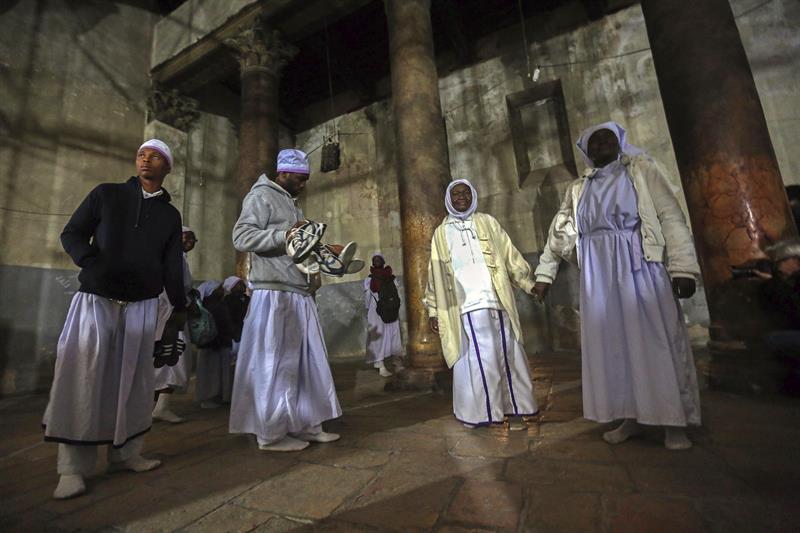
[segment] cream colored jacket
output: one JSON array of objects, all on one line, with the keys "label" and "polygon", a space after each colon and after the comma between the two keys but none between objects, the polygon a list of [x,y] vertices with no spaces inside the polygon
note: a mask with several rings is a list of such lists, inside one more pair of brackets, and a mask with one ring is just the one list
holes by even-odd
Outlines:
[{"label": "cream colored jacket", "polygon": [[[671,277],[697,278],[700,273],[692,238],[682,210],[677,199],[679,192],[667,179],[657,163],[644,154],[631,157],[623,154],[622,161],[628,168],[628,172],[637,195],[638,210],[641,221],[640,231],[644,257],[647,261],[664,263]],[[577,209],[581,194],[593,169],[589,169],[584,175],[570,185],[549,229],[548,239],[535,272],[537,282],[552,283],[556,276],[559,262],[563,258],[578,265],[578,244]]]},{"label": "cream colored jacket", "polygon": [[[512,284],[530,294],[533,286],[531,267],[512,243],[508,235],[495,218],[487,214],[477,212],[472,215],[477,235],[496,293],[503,308],[508,314],[517,341],[522,342],[522,337],[519,317],[516,306]],[[455,280],[450,253],[445,234],[445,225],[443,221],[434,232],[431,248],[431,257],[428,267],[427,286],[422,303],[426,306],[429,317],[438,319],[439,332],[444,358],[450,368],[456,363],[461,353],[462,330],[460,309],[455,290]]]}]

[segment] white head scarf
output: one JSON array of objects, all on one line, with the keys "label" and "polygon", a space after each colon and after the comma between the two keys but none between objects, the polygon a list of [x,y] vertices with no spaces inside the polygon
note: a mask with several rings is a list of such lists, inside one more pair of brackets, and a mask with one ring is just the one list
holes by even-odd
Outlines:
[{"label": "white head scarf", "polygon": [[[453,217],[461,220],[465,220],[475,212],[477,208],[477,192],[474,186],[466,179],[458,179],[453,181],[448,185],[445,196],[445,205],[448,212]],[[459,184],[464,184],[468,185],[472,193],[472,202],[469,208],[464,212],[460,212],[453,207],[450,195],[452,188]]]},{"label": "white head scarf", "polygon": [[182,233],[184,233],[189,232],[194,233],[192,229],[189,227],[184,225],[183,227],[182,225]]},{"label": "white head scarf", "polygon": [[202,300],[204,300],[214,292],[220,285],[219,281],[213,280],[208,280],[198,285],[197,289],[200,294]]},{"label": "white head scarf", "polygon": [[224,280],[223,284],[222,284],[226,295],[230,293],[233,288],[240,282],[245,281],[236,276],[230,276]]},{"label": "white head scarf", "polygon": [[619,124],[613,121],[608,121],[585,129],[581,134],[576,144],[587,165],[591,168],[594,168],[594,162],[588,157],[588,143],[591,136],[596,132],[603,129],[607,129],[613,132],[617,138],[619,142],[621,152],[630,156],[634,156],[645,152],[637,147],[627,143],[626,130]]},{"label": "white head scarf", "polygon": [[158,139],[149,139],[140,146],[139,151],[146,147],[157,151],[164,156],[167,160],[170,170],[173,165],[173,159],[170,148],[167,144],[162,141]]}]

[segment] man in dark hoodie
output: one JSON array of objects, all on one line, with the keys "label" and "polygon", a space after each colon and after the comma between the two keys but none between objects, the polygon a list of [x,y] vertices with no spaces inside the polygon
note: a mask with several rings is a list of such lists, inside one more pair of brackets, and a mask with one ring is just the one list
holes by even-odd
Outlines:
[{"label": "man in dark hoodie", "polygon": [[161,341],[161,346],[174,346],[185,317],[180,213],[170,204],[170,197],[162,184],[172,165],[171,153],[166,143],[152,138],[140,147],[136,156],[137,175],[126,182],[101,184],[91,191],[71,217],[61,234],[62,246],[80,269],[80,289],[73,298],[58,345],[54,379],[43,421],[46,441],[58,442],[58,472],[61,478],[53,496],[58,499],[73,497],[85,492],[84,478],[93,471],[98,445],[108,444],[109,471],[124,470],[143,472],[157,468],[161,462],[141,457],[143,434],[150,429],[154,379],[153,363],[159,293],[165,288],[174,310]]},{"label": "man in dark hoodie", "polygon": [[281,150],[277,162],[277,176],[271,179],[262,174],[244,200],[241,214],[233,229],[233,244],[238,251],[250,252],[251,270],[248,278],[253,291],[243,328],[235,372],[230,417],[230,432],[255,434],[260,449],[268,451],[298,451],[308,446],[310,442],[328,442],[338,439],[339,435],[324,432],[320,423],[342,415],[327,359],[327,353],[314,299],[311,295],[311,277],[302,273],[287,254],[286,239],[306,221],[295,202],[309,179],[309,162],[303,151]]}]

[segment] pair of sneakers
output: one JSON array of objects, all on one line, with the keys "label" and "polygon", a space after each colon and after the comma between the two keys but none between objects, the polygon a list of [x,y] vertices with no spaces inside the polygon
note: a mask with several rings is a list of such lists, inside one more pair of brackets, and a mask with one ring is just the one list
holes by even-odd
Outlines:
[{"label": "pair of sneakers", "polygon": [[287,234],[286,243],[286,251],[293,262],[303,273],[311,275],[319,273],[335,277],[341,277],[347,274],[355,274],[364,268],[365,264],[363,260],[354,258],[358,245],[354,242],[350,242],[344,245],[331,245],[322,243],[321,240],[327,226],[322,223],[306,220],[302,225],[292,230]]}]

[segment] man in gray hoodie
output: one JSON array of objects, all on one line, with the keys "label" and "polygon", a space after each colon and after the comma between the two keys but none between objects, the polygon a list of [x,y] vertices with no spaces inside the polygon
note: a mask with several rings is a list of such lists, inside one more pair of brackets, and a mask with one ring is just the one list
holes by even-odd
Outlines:
[{"label": "man in gray hoodie", "polygon": [[231,433],[250,433],[255,435],[260,449],[271,451],[296,451],[304,449],[311,442],[330,442],[338,439],[339,435],[322,431],[321,422],[341,416],[341,412],[327,358],[327,352],[308,276],[300,271],[286,252],[286,237],[305,222],[302,212],[296,205],[296,199],[308,182],[310,171],[306,154],[298,150],[281,150],[278,156],[276,177],[272,179],[262,174],[244,200],[241,214],[233,229],[233,247],[242,252],[250,252],[251,268],[249,279],[253,294],[244,324],[233,386],[229,429]]}]

